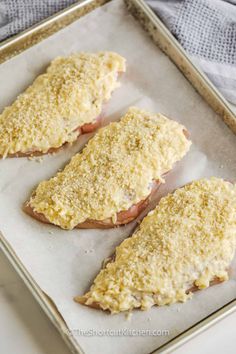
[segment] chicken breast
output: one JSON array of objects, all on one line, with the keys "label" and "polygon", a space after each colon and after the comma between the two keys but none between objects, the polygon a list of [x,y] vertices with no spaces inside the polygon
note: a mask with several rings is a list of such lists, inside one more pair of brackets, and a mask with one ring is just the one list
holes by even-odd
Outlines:
[{"label": "chicken breast", "polygon": [[[151,201],[152,197],[159,187],[160,183],[154,182],[152,187],[151,192],[147,198],[134,205],[132,205],[129,209],[125,211],[121,211],[116,214],[116,219],[114,222],[111,217],[104,220],[97,220],[89,219],[75,226],[75,228],[82,229],[106,229],[113,228],[117,226],[124,225],[132,221],[140,215],[142,211],[146,208]],[[43,215],[45,214],[35,212],[28,202],[26,202],[23,207],[23,210],[29,215],[35,218],[35,219],[44,223],[50,223],[48,219]]]},{"label": "chicken breast", "polygon": [[[47,154],[51,154],[55,153],[64,148],[68,145],[68,142],[64,142],[60,147],[52,148],[51,148],[46,152],[30,150],[28,152],[24,153],[20,152],[21,151],[12,154],[8,154],[7,156],[8,158],[21,157],[30,157],[41,156]],[[97,129],[101,126],[102,120],[103,115],[101,114],[96,120],[94,123],[89,123],[85,124],[79,128],[78,128],[74,131],[77,132],[77,138],[81,135],[91,133]]]},{"label": "chicken breast", "polygon": [[37,77],[31,86],[22,93],[10,107],[5,108],[0,117],[0,157],[27,156],[39,155],[56,151],[62,146],[67,143],[72,143],[77,139],[80,134],[91,132],[99,126],[103,104],[109,100],[114,89],[120,85],[117,80],[118,74],[125,71],[125,59],[116,53],[110,52],[101,52],[97,53],[82,53],[76,54],[66,57],[61,57],[54,59],[45,73]]},{"label": "chicken breast", "polygon": [[39,220],[57,225],[64,229],[100,227],[104,228],[117,226],[132,221],[146,206],[150,198],[160,183],[164,182],[164,174],[172,169],[175,163],[181,159],[189,150],[191,143],[186,136],[185,129],[182,125],[159,114],[153,114],[134,107],[129,109],[126,115],[118,122],[114,122],[103,128],[92,138],[82,152],[74,156],[64,170],[48,181],[41,182],[25,206],[24,210]]},{"label": "chicken breast", "polygon": [[75,301],[85,305],[116,313],[123,311],[129,311],[135,308],[146,310],[155,305],[164,305],[179,302],[183,302],[192,297],[192,291],[206,288],[210,285],[228,279],[228,270],[235,254],[236,242],[236,185],[218,178],[213,178],[195,181],[162,198],[156,208],[145,217],[139,227],[133,235],[122,242],[120,246],[116,248],[115,257],[100,271],[91,288],[85,295],[76,297]]}]

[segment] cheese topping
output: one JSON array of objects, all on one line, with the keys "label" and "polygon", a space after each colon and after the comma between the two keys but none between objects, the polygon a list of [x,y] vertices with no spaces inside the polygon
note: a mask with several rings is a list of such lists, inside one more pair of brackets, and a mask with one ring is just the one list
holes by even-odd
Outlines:
[{"label": "cheese topping", "polygon": [[25,92],[21,94],[11,106],[6,108],[0,116],[0,156],[6,157],[8,154],[12,154],[18,152],[26,153],[35,151],[46,152],[51,148],[58,148],[66,142],[73,142],[78,137],[79,133],[78,128],[85,124],[94,122],[101,112],[103,103],[109,99],[113,90],[118,87],[117,78],[118,73],[125,71],[125,59],[116,53],[110,52],[100,52],[95,54],[87,53],[74,54],[68,57],[59,57],[52,61],[45,74],[39,75],[34,82]]},{"label": "cheese topping", "polygon": [[186,154],[191,144],[184,134],[182,125],[159,114],[152,114],[136,108],[130,108],[125,116],[118,122],[111,123],[107,127],[100,129],[96,135],[92,138],[82,152],[75,155],[64,170],[48,181],[44,181],[40,183],[29,203],[33,210],[44,215],[49,221],[66,229],[72,228],[88,219],[103,220],[110,217],[115,219],[118,212],[127,210],[133,205],[144,199],[150,194],[153,180],[163,180],[161,176],[172,168],[174,164]]},{"label": "cheese topping", "polygon": [[209,282],[217,277],[221,280],[228,279],[227,269],[232,261],[236,246],[236,186],[217,178],[199,180],[181,188],[161,199],[159,205],[144,218],[139,230],[135,232],[133,236],[123,241],[116,251],[115,261],[107,264],[105,268],[98,274],[90,291],[82,297],[78,297],[77,300],[88,305],[98,303],[103,310],[107,309],[114,313],[140,307],[145,310],[156,304],[161,305],[169,304],[179,301],[186,301],[191,295],[185,293],[194,285],[201,289],[209,286]]}]

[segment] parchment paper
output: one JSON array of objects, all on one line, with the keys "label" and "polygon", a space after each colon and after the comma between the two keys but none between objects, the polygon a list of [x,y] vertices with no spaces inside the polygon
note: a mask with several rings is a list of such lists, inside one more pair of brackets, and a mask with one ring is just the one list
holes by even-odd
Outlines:
[{"label": "parchment paper", "polygon": [[[131,231],[135,227],[135,223],[113,230],[84,230],[64,231],[56,227],[42,224],[24,214],[21,210],[22,203],[28,198],[32,190],[41,180],[51,178],[59,168],[63,167],[88,139],[88,135],[83,137],[74,145],[53,156],[44,157],[43,162],[39,163],[24,158],[0,160],[0,229],[15,251],[44,292],[48,294],[54,302],[68,325],[86,353],[133,353],[137,354],[150,352],[182,331],[234,298],[236,293],[236,280],[235,271],[231,272],[231,280],[220,285],[196,293],[190,302],[166,307],[154,307],[149,312],[135,311],[129,321],[124,315],[111,315],[79,305],[72,301],[74,296],[85,292],[100,269],[102,261],[113,253],[114,249]],[[196,92],[174,65],[153,43],[135,20],[128,13],[122,1],[116,0],[95,11],[44,41],[5,63],[0,66],[0,109],[11,103],[18,94],[31,83],[38,74],[44,71],[50,60],[59,55],[64,55],[77,51],[113,50],[127,57],[127,72],[121,79],[122,85],[113,95],[106,109],[106,123],[110,120],[118,119],[131,104],[165,114],[184,124],[190,132],[193,145],[190,152],[167,178],[167,182],[161,189],[162,195],[198,177],[215,175],[234,180],[236,175],[236,140],[233,134]],[[85,329],[99,330],[108,329],[165,329],[169,330],[169,336],[80,336],[78,330]]]}]

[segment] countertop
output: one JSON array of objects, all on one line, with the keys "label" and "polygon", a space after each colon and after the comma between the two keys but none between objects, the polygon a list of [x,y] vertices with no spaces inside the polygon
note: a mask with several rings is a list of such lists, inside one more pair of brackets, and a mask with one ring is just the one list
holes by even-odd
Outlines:
[{"label": "countertop", "polygon": [[[0,348],[0,353],[5,354],[9,353],[14,354],[50,354],[54,353],[61,354],[69,354],[70,352],[59,335],[54,327],[34,299],[24,284],[0,250]],[[188,353],[195,354],[199,354],[199,349],[201,349],[201,354],[222,354],[231,354],[235,353],[236,318],[236,312],[193,339],[175,351],[175,354],[184,354]]]}]

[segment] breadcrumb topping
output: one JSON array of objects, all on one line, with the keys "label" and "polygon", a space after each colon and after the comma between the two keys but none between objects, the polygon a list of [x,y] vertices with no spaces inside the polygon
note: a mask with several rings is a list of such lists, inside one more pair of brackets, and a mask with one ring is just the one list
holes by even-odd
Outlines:
[{"label": "breadcrumb topping", "polygon": [[163,198],[155,209],[149,213],[133,236],[123,241],[116,251],[115,261],[107,264],[105,268],[98,274],[90,291],[82,297],[77,297],[76,300],[87,305],[99,304],[102,309],[115,313],[141,307],[143,311],[154,305],[164,305],[187,300],[192,294],[187,294],[188,290],[194,285],[201,289],[208,287],[210,281],[216,277],[222,280],[228,280],[227,270],[234,256],[236,245],[236,185],[214,177],[210,179],[201,179],[179,189]]},{"label": "breadcrumb topping", "polygon": [[127,210],[133,205],[144,199],[150,194],[153,180],[159,180],[163,182],[162,175],[171,169],[175,163],[185,155],[191,144],[184,134],[184,126],[159,114],[152,114],[134,107],[129,109],[126,115],[118,122],[113,122],[98,131],[81,153],[76,154],[64,170],[48,181],[41,182],[29,202],[34,211],[41,213],[52,223],[66,229],[72,229],[78,224],[88,219],[101,220],[109,218],[116,219],[116,214],[121,211]]},{"label": "breadcrumb topping", "polygon": [[116,53],[110,52],[100,52],[98,53],[82,53],[76,54],[66,57],[59,57],[52,61],[46,72],[38,77],[28,89],[17,97],[16,101],[10,106],[6,108],[0,116],[0,156],[5,157],[9,154],[13,154],[19,152],[25,153],[37,151],[45,153],[51,148],[58,148],[66,142],[74,142],[80,133],[78,128],[87,123],[93,123],[100,114],[102,110],[103,103],[109,99],[113,90],[119,86],[117,79],[118,73],[125,71],[125,59]]}]

